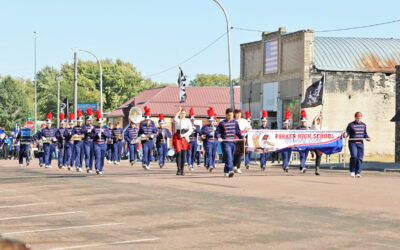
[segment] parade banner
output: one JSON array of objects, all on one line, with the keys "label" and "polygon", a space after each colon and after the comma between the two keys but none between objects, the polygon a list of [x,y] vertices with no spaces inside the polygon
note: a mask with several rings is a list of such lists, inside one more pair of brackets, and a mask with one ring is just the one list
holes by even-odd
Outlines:
[{"label": "parade banner", "polygon": [[343,131],[325,130],[250,130],[248,133],[248,150],[260,153],[265,152],[287,151],[288,150],[298,151],[307,150],[319,150],[326,154],[330,154],[340,152],[343,146],[342,135]]}]

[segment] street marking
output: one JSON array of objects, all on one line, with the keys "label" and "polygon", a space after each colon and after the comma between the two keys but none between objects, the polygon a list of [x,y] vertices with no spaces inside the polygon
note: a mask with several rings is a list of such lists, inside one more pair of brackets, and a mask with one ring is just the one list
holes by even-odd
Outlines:
[{"label": "street marking", "polygon": [[70,249],[83,248],[98,247],[98,246],[113,245],[122,244],[137,243],[152,241],[155,241],[161,239],[159,238],[149,238],[147,239],[142,239],[126,241],[113,242],[107,243],[92,244],[75,246],[58,248],[47,249],[50,250],[59,250]]},{"label": "street marking", "polygon": [[46,214],[42,214],[32,215],[24,216],[14,217],[0,218],[0,221],[12,220],[17,219],[29,218],[38,217],[52,216],[57,215],[61,215],[70,214],[81,213],[84,211],[73,211],[71,212],[54,213]]},{"label": "street marking", "polygon": [[25,204],[13,205],[4,206],[0,206],[0,209],[7,208],[22,207],[30,206],[41,205],[51,204],[55,204],[55,202],[43,202],[39,203],[29,203]]},{"label": "street marking", "polygon": [[54,231],[68,229],[86,228],[97,227],[106,226],[121,225],[125,223],[109,223],[107,224],[96,224],[92,225],[76,226],[64,227],[54,228],[42,229],[26,231],[13,232],[7,233],[3,233],[3,235],[11,235],[29,233],[41,232]]}]

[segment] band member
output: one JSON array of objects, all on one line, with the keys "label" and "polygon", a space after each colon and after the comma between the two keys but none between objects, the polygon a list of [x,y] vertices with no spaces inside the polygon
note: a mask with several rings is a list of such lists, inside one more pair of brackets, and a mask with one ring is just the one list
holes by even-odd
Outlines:
[{"label": "band member", "polygon": [[[292,151],[292,150],[293,149],[289,148],[282,152],[283,163],[282,167],[283,167],[284,172],[288,172],[289,170],[289,163]],[[283,124],[283,130],[289,130],[290,121],[290,117],[291,115],[289,109],[285,114]]]},{"label": "band member", "polygon": [[64,135],[65,143],[64,145],[65,149],[65,164],[66,164],[69,171],[71,171],[73,167],[74,159],[74,142],[72,138],[73,134],[74,122],[74,115],[73,113],[69,113],[69,118],[68,129],[67,127],[64,131]]},{"label": "band member", "polygon": [[[26,162],[26,166],[29,166],[30,162],[30,144],[29,142],[25,142],[20,144],[19,162],[19,166],[22,167],[23,165],[23,158],[25,157]],[[20,130],[17,135],[16,138],[19,142],[21,139],[21,130]]]},{"label": "band member", "polygon": [[[245,142],[243,141],[237,141],[236,144],[236,150],[234,154],[234,158],[233,162],[234,166],[234,172],[237,173],[242,173],[240,169],[240,167],[242,159],[243,154],[245,154]],[[251,129],[251,127],[249,123],[246,119],[242,118],[242,114],[243,114],[242,110],[238,109],[234,110],[234,119],[238,122],[239,126],[239,128],[243,137],[247,136],[247,132]],[[248,162],[247,164],[245,159],[245,165],[248,169],[249,167]],[[249,111],[246,111],[246,116],[250,116],[250,115]],[[244,158],[247,159],[247,153]]]},{"label": "band member", "polygon": [[95,163],[96,173],[100,175],[102,175],[102,173],[104,165],[104,161],[107,148],[106,139],[111,137],[111,135],[107,127],[103,126],[103,122],[104,122],[103,118],[102,118],[100,110],[96,110],[96,115],[98,126],[95,126],[92,131],[92,137],[94,141],[94,147]]},{"label": "band member", "polygon": [[92,173],[93,164],[94,160],[94,151],[93,144],[92,131],[94,127],[93,124],[93,112],[92,108],[87,108],[86,111],[86,125],[83,126],[82,130],[84,135],[83,142],[83,150],[85,158],[85,165],[87,173]]},{"label": "band member", "polygon": [[[306,171],[306,160],[308,156],[309,150],[301,150],[299,151],[300,161],[300,171],[301,173],[305,173]],[[310,129],[306,126],[307,121],[307,117],[305,109],[301,110],[301,117],[300,119],[301,125],[295,129],[299,130],[306,130]]]},{"label": "band member", "polygon": [[205,151],[205,166],[211,173],[215,166],[215,161],[218,144],[217,138],[215,133],[216,131],[216,115],[213,108],[211,107],[207,110],[208,116],[208,124],[202,127],[201,132],[202,136],[205,140],[206,142],[204,147]]},{"label": "band member", "polygon": [[82,130],[83,118],[82,112],[79,108],[77,111],[77,124],[73,129],[72,135],[76,136],[80,136],[80,139],[75,140],[74,143],[74,150],[75,156],[74,154],[76,170],[77,172],[81,172],[82,171],[83,151],[83,143],[82,139],[84,135],[84,131]]},{"label": "band member", "polygon": [[[246,169],[249,169],[251,159],[253,152],[251,151],[247,151],[245,154],[245,163]],[[248,130],[252,129],[251,124],[251,116],[249,111],[246,111],[245,113],[246,119],[248,123],[248,125],[250,128]],[[238,173],[241,173],[239,170]]]},{"label": "band member", "polygon": [[135,164],[136,160],[136,156],[138,145],[138,133],[139,129],[134,122],[130,121],[130,127],[125,130],[124,137],[125,140],[128,144],[129,156],[129,160],[132,166]]},{"label": "band member", "polygon": [[[267,111],[263,109],[262,112],[261,126],[257,129],[264,130],[268,130],[271,128],[267,125],[268,123],[268,113]],[[263,171],[266,169],[266,165],[268,156],[268,153],[261,153],[260,156],[260,166]]]},{"label": "band member", "polygon": [[364,154],[364,147],[363,140],[364,138],[368,141],[372,140],[368,137],[367,131],[366,124],[361,121],[362,117],[362,112],[355,112],[355,119],[353,122],[349,123],[343,136],[346,137],[350,136],[350,139],[348,143],[351,156],[350,159],[350,173],[351,177],[356,178],[354,177],[360,178],[361,176],[363,156]]},{"label": "band member", "polygon": [[234,175],[233,157],[236,150],[236,138],[243,139],[242,135],[240,131],[238,122],[233,119],[234,110],[230,108],[226,109],[226,116],[225,120],[221,121],[218,126],[216,132],[218,140],[221,144],[223,155],[223,159],[225,164],[224,171],[226,177],[232,178]]},{"label": "band member", "polygon": [[[200,132],[200,126],[194,124],[195,118],[195,116],[193,108],[192,107],[189,111],[189,116],[192,126],[192,133],[189,137],[190,145],[190,150],[187,151],[186,158],[186,163],[188,164],[190,171],[193,171],[194,169],[193,165],[194,165],[196,154],[198,146],[198,139]],[[199,161],[198,164],[199,166]]]},{"label": "band member", "polygon": [[181,108],[180,107],[174,118],[175,125],[176,131],[173,137],[173,145],[176,153],[177,169],[177,175],[184,175],[184,171],[186,151],[190,149],[189,136],[193,133],[193,128],[190,120],[186,118],[186,110]]},{"label": "band member", "polygon": [[[113,140],[112,138],[108,138],[107,141],[107,150],[106,155],[107,159],[107,163],[110,164],[114,161],[114,149]],[[109,123],[108,126],[109,131],[111,132],[113,129],[113,123]]]},{"label": "band member", "polygon": [[114,129],[110,130],[111,134],[111,138],[113,139],[113,157],[114,163],[115,165],[119,165],[120,163],[122,151],[122,144],[123,130],[124,129],[120,128],[120,123],[118,122],[116,122],[116,126]]},{"label": "band member", "polygon": [[165,163],[165,159],[167,155],[168,147],[168,138],[172,138],[171,132],[166,128],[164,128],[165,123],[163,113],[159,114],[159,127],[157,130],[156,141],[156,145],[158,156],[158,161],[160,168],[164,168],[163,167]]},{"label": "band member", "polygon": [[[321,160],[322,152],[318,150],[314,150],[313,152],[312,150],[312,155],[314,152],[316,157],[315,164],[315,175],[320,175],[320,172],[319,172]],[[314,130],[321,130],[321,126],[322,112],[314,118],[311,129]]]},{"label": "band member", "polygon": [[42,124],[41,127],[41,128],[37,133],[33,135],[33,141],[35,142],[38,149],[39,166],[41,167],[45,166],[44,155],[43,145],[42,140],[41,132],[46,126],[46,124]]},{"label": "band member", "polygon": [[52,152],[55,152],[55,146],[54,142],[56,142],[57,141],[55,136],[56,132],[56,129],[51,127],[52,123],[52,114],[53,113],[49,112],[46,119],[46,126],[41,132],[41,137],[43,141],[44,156],[45,166],[47,168],[51,168]]},{"label": "band member", "polygon": [[66,157],[64,141],[64,132],[66,128],[66,122],[64,113],[60,113],[60,124],[61,124],[60,128],[57,129],[56,134],[57,143],[58,149],[58,167],[61,168],[65,168],[65,157]]},{"label": "band member", "polygon": [[151,154],[154,146],[154,142],[153,140],[154,136],[157,132],[157,129],[154,122],[151,120],[151,116],[150,107],[149,109],[146,105],[144,108],[145,112],[145,120],[140,123],[138,136],[141,136],[141,142],[143,150],[142,163],[142,167],[147,170],[149,170],[150,169],[149,164],[150,164]]}]

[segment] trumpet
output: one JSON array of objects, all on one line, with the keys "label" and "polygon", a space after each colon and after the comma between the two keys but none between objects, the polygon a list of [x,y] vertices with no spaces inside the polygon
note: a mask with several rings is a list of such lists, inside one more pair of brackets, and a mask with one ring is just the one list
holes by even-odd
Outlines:
[{"label": "trumpet", "polygon": [[141,140],[152,140],[154,138],[154,134],[146,134],[148,135],[142,134],[141,136]]},{"label": "trumpet", "polygon": [[121,134],[116,137],[116,141],[120,141],[122,139],[123,135],[124,134]]},{"label": "trumpet", "polygon": [[42,139],[42,143],[51,143],[57,141],[56,137],[43,137]]},{"label": "trumpet", "polygon": [[80,135],[74,134],[76,135],[73,135],[71,139],[74,141],[82,141],[82,140],[84,136],[85,135]]}]

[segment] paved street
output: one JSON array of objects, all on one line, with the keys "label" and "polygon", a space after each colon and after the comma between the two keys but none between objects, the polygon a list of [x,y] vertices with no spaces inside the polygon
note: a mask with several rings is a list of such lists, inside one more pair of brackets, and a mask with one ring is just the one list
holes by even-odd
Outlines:
[{"label": "paved street", "polygon": [[0,231],[4,236],[26,241],[35,249],[247,249],[400,249],[400,174],[369,171],[360,179],[351,179],[346,171],[334,170],[321,170],[321,176],[315,176],[311,170],[302,176],[293,166],[287,175],[278,166],[270,167],[263,173],[255,165],[241,175],[231,179],[223,177],[221,164],[213,174],[201,167],[183,177],[175,175],[175,165],[169,162],[165,169],[156,168],[154,162],[150,171],[143,170],[139,164],[131,168],[125,160],[120,166],[106,165],[103,176],[56,169],[44,169],[35,164],[21,168],[16,161],[0,161]]}]

